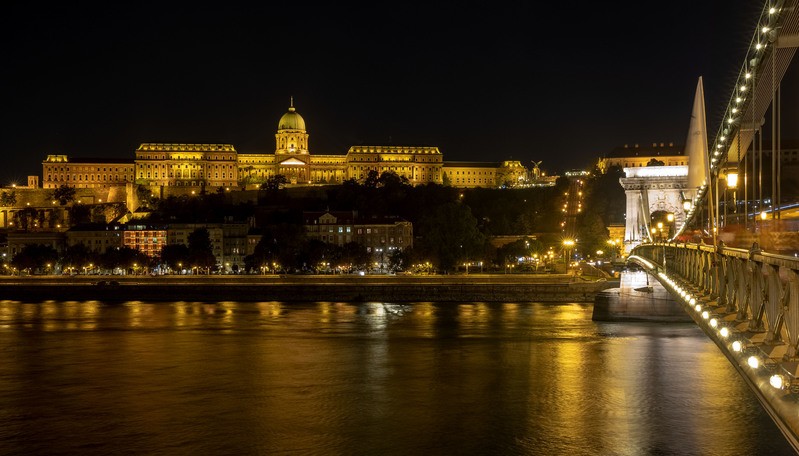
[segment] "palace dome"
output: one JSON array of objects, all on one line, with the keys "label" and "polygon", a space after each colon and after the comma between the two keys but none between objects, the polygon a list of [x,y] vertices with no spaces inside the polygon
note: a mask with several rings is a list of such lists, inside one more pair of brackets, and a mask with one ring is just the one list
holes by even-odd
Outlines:
[{"label": "palace dome", "polygon": [[306,129],[305,122],[301,115],[297,113],[293,105],[293,99],[291,105],[288,112],[283,115],[280,120],[278,126],[278,130],[300,130],[305,131]]}]

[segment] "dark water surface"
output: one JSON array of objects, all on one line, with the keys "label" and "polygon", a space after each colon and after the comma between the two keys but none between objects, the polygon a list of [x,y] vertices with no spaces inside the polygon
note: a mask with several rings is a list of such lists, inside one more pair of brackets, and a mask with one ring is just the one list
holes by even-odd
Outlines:
[{"label": "dark water surface", "polygon": [[409,305],[369,303],[143,303],[55,302],[32,304],[0,301],[0,454],[159,455],[658,455],[786,455],[795,453],[725,357],[693,324],[602,323],[591,321],[591,304],[549,304],[417,303]]}]

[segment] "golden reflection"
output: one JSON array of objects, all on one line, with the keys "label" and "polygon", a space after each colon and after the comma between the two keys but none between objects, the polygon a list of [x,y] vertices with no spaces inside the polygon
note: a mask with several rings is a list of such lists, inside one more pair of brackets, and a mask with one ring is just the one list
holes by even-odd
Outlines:
[{"label": "golden reflection", "polygon": [[129,311],[129,315],[130,325],[133,327],[139,327],[142,323],[142,319],[143,307],[141,301],[130,301],[125,304]]},{"label": "golden reflection", "polygon": [[84,330],[95,330],[98,326],[97,319],[99,312],[100,303],[97,301],[87,301],[81,305],[80,313],[82,317],[80,321],[79,329]]},{"label": "golden reflection", "polygon": [[282,311],[282,307],[280,302],[271,301],[273,302],[261,302],[255,303],[259,310],[259,313],[263,316],[276,317],[281,315]]},{"label": "golden reflection", "polygon": [[50,303],[45,303],[39,304],[40,312],[39,318],[43,319],[43,331],[55,331],[59,329],[57,325],[58,320],[57,316],[60,306],[52,302]]},{"label": "golden reflection", "polygon": [[385,308],[383,303],[370,302],[365,304],[365,307],[368,315],[369,314],[380,316],[384,316],[386,312],[385,313]]},{"label": "golden reflection", "polygon": [[190,305],[184,301],[178,301],[173,305],[174,311],[173,321],[176,327],[181,327],[186,326],[187,322],[187,307]]},{"label": "golden reflection", "polygon": [[[551,397],[553,405],[547,412],[554,426],[558,426],[560,437],[566,441],[578,441],[584,437],[587,429],[592,429],[596,424],[588,422],[596,417],[596,410],[586,410],[591,407],[602,407],[601,403],[588,399],[592,397],[603,397],[601,391],[605,385],[596,382],[601,376],[585,375],[586,358],[594,356],[596,351],[585,339],[585,324],[571,326],[573,321],[585,322],[586,318],[590,320],[590,314],[579,306],[565,305],[541,308],[545,314],[541,319],[557,326],[558,341],[554,342],[546,342],[545,345],[531,352],[530,384],[542,386],[531,388],[529,401],[532,408],[542,407],[541,397]],[[539,427],[541,423],[530,423],[531,428]]]},{"label": "golden reflection", "polygon": [[220,302],[219,306],[222,310],[222,322],[228,325],[232,325],[234,320],[233,318],[234,314],[237,304],[236,302]]},{"label": "golden reflection", "polygon": [[83,304],[82,309],[84,315],[88,316],[97,317],[99,313],[100,306],[100,302],[96,301],[88,301]]},{"label": "golden reflection", "polygon": [[503,315],[505,315],[505,320],[514,320],[517,316],[519,309],[519,305],[516,303],[503,303],[502,308]]},{"label": "golden reflection", "polygon": [[16,313],[18,308],[20,307],[16,304],[9,302],[4,301],[0,303],[0,319],[4,320],[9,319]]},{"label": "golden reflection", "polygon": [[421,336],[427,338],[432,338],[436,336],[434,326],[436,321],[435,306],[430,302],[421,302],[419,303],[413,303],[412,314],[415,325],[417,326]]},{"label": "golden reflection", "polygon": [[39,306],[36,304],[27,303],[22,305],[21,311],[22,315],[24,321],[30,322],[38,314]]},{"label": "golden reflection", "polygon": [[472,327],[476,329],[483,328],[487,326],[490,320],[491,313],[487,304],[483,302],[477,302],[479,303],[462,304],[458,306],[458,317],[461,323]]},{"label": "golden reflection", "polygon": [[388,321],[385,307],[383,303],[370,302],[363,305],[367,316],[366,320],[370,327],[375,329],[384,330],[387,326]]},{"label": "golden reflection", "polygon": [[320,316],[319,321],[323,323],[330,323],[331,319],[331,302],[319,302],[317,306],[318,306]]},{"label": "golden reflection", "polygon": [[434,314],[434,305],[430,302],[422,302],[413,304],[414,315],[420,316],[428,318],[432,317]]}]

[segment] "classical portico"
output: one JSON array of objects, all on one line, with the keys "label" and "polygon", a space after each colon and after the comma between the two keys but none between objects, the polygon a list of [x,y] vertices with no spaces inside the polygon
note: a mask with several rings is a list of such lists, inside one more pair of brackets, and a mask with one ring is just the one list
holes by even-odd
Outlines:
[{"label": "classical portico", "polygon": [[684,192],[687,186],[688,166],[645,166],[647,167],[624,168],[626,177],[620,179],[621,184],[625,190],[626,198],[625,243],[625,253],[629,253],[632,249],[643,241],[649,239],[651,214],[660,211],[673,214],[675,226],[680,226],[686,217],[683,207]]}]

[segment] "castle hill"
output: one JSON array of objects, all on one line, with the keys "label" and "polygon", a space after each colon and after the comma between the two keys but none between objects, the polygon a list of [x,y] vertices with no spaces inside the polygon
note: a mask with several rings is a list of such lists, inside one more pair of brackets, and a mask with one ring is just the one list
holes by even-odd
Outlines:
[{"label": "castle hill", "polygon": [[[0,227],[3,237],[2,281],[9,297],[111,299],[217,299],[344,300],[461,300],[479,297],[487,301],[524,299],[532,293],[552,300],[585,301],[612,283],[623,263],[622,231],[625,196],[618,180],[621,168],[605,159],[592,170],[570,170],[560,175],[546,173],[540,161],[460,162],[447,160],[438,147],[393,145],[353,146],[344,155],[313,154],[306,123],[291,99],[288,110],[277,121],[274,153],[242,154],[231,144],[142,143],[130,160],[47,155],[42,162],[42,176],[28,176],[28,186],[14,184],[0,190]],[[632,148],[659,156],[681,156],[678,146],[655,144],[650,148]]]}]

